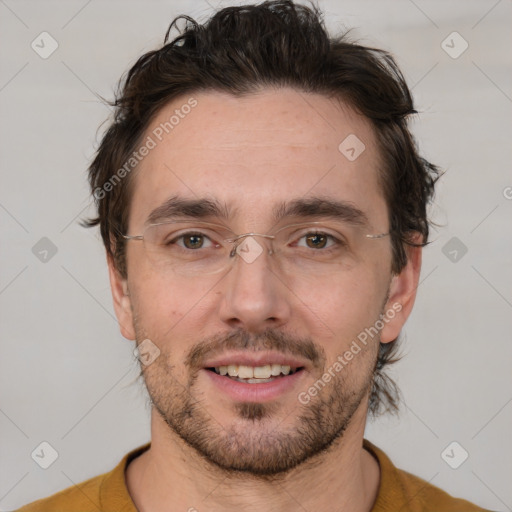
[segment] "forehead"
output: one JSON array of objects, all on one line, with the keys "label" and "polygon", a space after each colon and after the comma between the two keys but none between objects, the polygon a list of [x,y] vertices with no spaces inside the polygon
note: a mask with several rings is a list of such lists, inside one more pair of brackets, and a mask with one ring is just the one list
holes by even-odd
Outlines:
[{"label": "forehead", "polygon": [[260,222],[277,204],[307,196],[324,196],[353,203],[370,218],[382,217],[386,210],[379,184],[379,155],[372,127],[367,120],[339,101],[317,94],[310,94],[286,88],[275,90],[267,89],[257,93],[241,97],[214,91],[198,92],[176,99],[161,109],[146,130],[143,141],[151,141],[152,148],[139,164],[134,177],[130,210],[130,226],[141,226],[153,209],[173,196],[189,198],[210,197],[228,205],[249,223]]}]

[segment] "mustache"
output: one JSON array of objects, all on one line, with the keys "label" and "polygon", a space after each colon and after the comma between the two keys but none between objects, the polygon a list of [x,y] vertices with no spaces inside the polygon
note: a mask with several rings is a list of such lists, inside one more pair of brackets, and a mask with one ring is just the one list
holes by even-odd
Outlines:
[{"label": "mustache", "polygon": [[311,338],[297,337],[271,328],[257,334],[249,333],[241,328],[228,334],[220,334],[201,341],[192,348],[185,359],[185,364],[192,369],[202,369],[206,360],[230,350],[249,350],[255,352],[266,350],[272,350],[309,360],[317,368],[324,367],[326,359],[325,351],[314,343]]}]

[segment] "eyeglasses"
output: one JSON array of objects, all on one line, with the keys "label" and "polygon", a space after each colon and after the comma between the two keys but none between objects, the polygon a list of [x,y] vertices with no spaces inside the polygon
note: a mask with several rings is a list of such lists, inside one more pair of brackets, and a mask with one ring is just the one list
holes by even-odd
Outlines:
[{"label": "eyeglasses", "polygon": [[343,225],[338,222],[311,222],[287,225],[267,234],[263,234],[251,232],[237,235],[224,225],[192,220],[177,220],[148,225],[141,235],[122,235],[125,240],[139,240],[143,241],[147,257],[158,272],[190,276],[198,276],[215,274],[227,269],[238,256],[248,265],[261,258],[265,250],[277,261],[281,271],[294,275],[305,274],[316,276],[350,268],[375,248],[375,240],[387,237],[390,233],[365,234],[356,228]]}]

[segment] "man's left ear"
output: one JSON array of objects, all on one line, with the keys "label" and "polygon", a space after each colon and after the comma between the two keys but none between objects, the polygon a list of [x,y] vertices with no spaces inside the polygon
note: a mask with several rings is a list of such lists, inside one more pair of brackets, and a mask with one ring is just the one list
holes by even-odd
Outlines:
[{"label": "man's left ear", "polygon": [[[384,326],[381,331],[380,338],[382,343],[390,342],[396,339],[412,310],[415,301],[421,268],[422,254],[422,247],[410,246],[406,246],[407,260],[406,264],[399,274],[393,276],[390,284],[389,295],[384,311]],[[422,235],[418,233],[412,237],[413,243],[419,244],[422,240]]]}]

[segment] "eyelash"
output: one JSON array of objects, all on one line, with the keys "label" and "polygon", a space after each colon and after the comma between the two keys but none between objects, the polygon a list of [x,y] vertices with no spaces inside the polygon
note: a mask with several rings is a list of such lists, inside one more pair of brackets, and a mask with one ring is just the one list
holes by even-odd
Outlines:
[{"label": "eyelash", "polygon": [[207,235],[203,233],[199,232],[191,232],[193,231],[189,232],[183,233],[177,236],[165,243],[165,245],[175,245],[178,241],[188,237],[196,236],[200,236],[206,238],[217,245],[219,244],[217,242],[213,242],[211,238]]},{"label": "eyelash", "polygon": [[[329,233],[321,231],[309,231],[302,234],[292,243],[296,244],[301,240],[313,236],[320,236],[327,237],[328,241],[334,242],[331,245],[325,248],[322,248],[322,252],[327,252],[334,249],[334,246],[343,247],[347,246],[346,242],[335,236]],[[218,246],[220,244],[218,242],[214,242],[211,237],[204,233],[192,231],[183,233],[175,237],[164,245],[175,245],[180,240],[182,240],[188,237],[197,236],[203,237],[209,240],[213,244]],[[187,250],[193,250],[181,246],[179,246]]]}]

